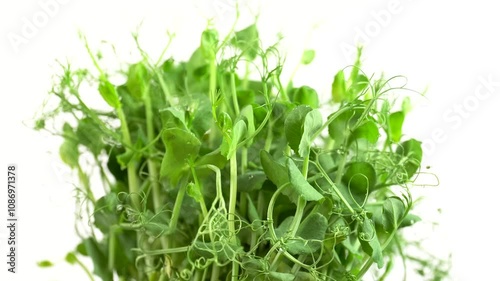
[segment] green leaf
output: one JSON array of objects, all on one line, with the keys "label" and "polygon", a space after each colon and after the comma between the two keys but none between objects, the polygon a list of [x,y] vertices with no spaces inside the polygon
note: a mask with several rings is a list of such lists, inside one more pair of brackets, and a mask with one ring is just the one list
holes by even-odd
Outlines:
[{"label": "green leaf", "polygon": [[285,218],[275,230],[275,233],[278,239],[285,237],[289,231],[291,227],[293,220],[293,216],[289,216]]},{"label": "green leaf", "polygon": [[161,164],[160,175],[162,177],[168,177],[173,185],[176,185],[183,174],[189,170],[191,162],[198,154],[201,144],[197,137],[193,133],[177,128],[166,129],[162,134],[162,139],[165,146],[165,153]]},{"label": "green leaf", "polygon": [[237,98],[240,108],[242,108],[248,105],[251,105],[255,103],[255,93],[253,90],[249,89],[240,89],[238,90],[237,91]]},{"label": "green leaf", "polygon": [[[253,107],[251,105],[247,105],[241,109],[241,116],[243,116],[246,122],[247,126],[247,134],[248,136],[252,136],[254,134],[255,130],[255,123],[253,111]],[[251,140],[246,143],[246,147],[250,147],[251,146],[253,142],[253,137]]]},{"label": "green leaf", "polygon": [[408,215],[404,217],[400,225],[400,228],[411,226],[416,223],[422,220],[419,216],[412,214],[408,214]]},{"label": "green leaf", "polygon": [[392,141],[395,142],[399,142],[401,138],[402,134],[402,127],[404,122],[405,116],[404,112],[399,111],[391,114],[390,114],[389,118],[390,136]]},{"label": "green leaf", "polygon": [[215,59],[218,42],[218,33],[216,30],[212,29],[208,29],[208,30],[203,31],[201,38],[201,44],[200,46],[201,52],[205,58],[209,60],[213,60]]},{"label": "green leaf", "polygon": [[319,110],[315,109],[306,114],[304,121],[303,132],[299,146],[299,154],[301,157],[305,157],[309,155],[310,148],[314,139],[315,134],[321,129],[323,123],[321,114]]},{"label": "green leaf", "polygon": [[146,234],[152,237],[158,237],[164,235],[170,234],[172,232],[176,230],[169,227],[168,217],[152,213],[152,212],[148,210],[142,215],[144,220],[144,224],[142,226]]},{"label": "green leaf", "polygon": [[124,153],[117,155],[116,159],[118,163],[119,163],[122,170],[125,170],[129,163],[134,160],[140,160],[143,154],[141,150],[143,148],[143,144],[142,139],[143,135],[142,131],[139,131],[139,137],[136,142],[131,149],[126,149]]},{"label": "green leaf", "polygon": [[221,130],[222,134],[221,154],[225,157],[227,158],[229,153],[229,150],[232,138],[233,121],[229,114],[226,112],[222,112],[219,114],[218,121],[218,125]]},{"label": "green leaf", "polygon": [[350,142],[351,142],[358,139],[364,139],[373,144],[377,142],[380,135],[379,132],[377,125],[374,121],[367,121],[355,129],[351,135],[350,136]]},{"label": "green leaf", "polygon": [[[186,69],[189,77],[193,77],[197,79],[198,79],[208,73],[209,64],[200,47],[194,51],[186,65]],[[185,77],[181,79],[186,79]],[[194,81],[198,81],[200,80],[196,80]]]},{"label": "green leaf", "polygon": [[335,141],[335,148],[341,147],[344,143],[346,138],[352,134],[350,133],[354,131],[358,128],[354,128],[354,127],[358,120],[363,114],[363,109],[351,109],[343,112],[339,115],[329,124],[328,128],[330,137]]},{"label": "green leaf", "polygon": [[299,170],[292,159],[288,158],[286,163],[288,174],[290,181],[291,185],[288,187],[283,189],[283,194],[287,195],[291,201],[297,204],[299,196],[308,201],[316,201],[320,200],[324,198],[304,177]]},{"label": "green leaf", "polygon": [[368,86],[370,81],[369,80],[365,75],[361,74],[359,74],[353,82],[353,83],[349,88],[350,96],[353,97],[358,97],[362,92]]},{"label": "green leaf", "polygon": [[295,277],[295,275],[290,273],[272,272],[269,272],[269,276],[270,280],[275,281],[294,281]]},{"label": "green leaf", "polygon": [[87,117],[82,119],[78,122],[78,126],[76,130],[76,136],[80,144],[84,145],[86,147],[96,156],[100,154],[104,148],[105,145],[103,141],[104,136],[98,124],[90,117]]},{"label": "green leaf", "polygon": [[319,100],[317,92],[312,88],[307,86],[303,86],[299,88],[295,88],[292,93],[292,101],[295,103],[309,106],[312,108],[318,108],[319,106]]},{"label": "green leaf", "polygon": [[265,173],[261,171],[252,171],[238,176],[238,182],[237,184],[239,193],[240,192],[253,192],[261,189],[264,182],[266,181],[267,177]]},{"label": "green leaf", "polygon": [[182,129],[187,130],[186,117],[185,115],[186,113],[184,109],[180,107],[169,107],[162,110],[161,109],[160,115],[162,122],[163,128],[167,129],[172,128],[178,128]]},{"label": "green leaf", "polygon": [[377,178],[375,169],[370,163],[366,162],[351,162],[348,166],[342,178],[342,182],[349,187],[353,195],[364,195],[374,190]]},{"label": "green leaf", "polygon": [[[229,128],[225,125],[223,131],[223,141],[221,147],[221,153],[229,160],[236,151],[238,144],[247,134],[247,125],[243,120],[239,120],[234,126],[233,128]],[[230,123],[225,123],[226,125]]]},{"label": "green leaf", "polygon": [[364,252],[371,256],[377,265],[379,269],[383,267],[384,262],[383,258],[382,249],[376,233],[373,221],[367,218],[365,218],[360,224],[358,231],[358,237],[361,245]]},{"label": "green leaf", "polygon": [[422,151],[421,142],[414,139],[409,140],[404,142],[400,144],[397,148],[396,153],[402,156],[407,158],[404,164],[405,175],[403,177],[403,181],[406,181],[412,178],[419,168],[421,164],[422,156]]},{"label": "green leaf", "polygon": [[401,110],[405,115],[409,113],[411,109],[412,108],[410,99],[409,97],[405,97],[402,102],[402,107],[401,105],[402,109]]},{"label": "green leaf", "polygon": [[276,161],[273,158],[267,151],[261,149],[260,156],[261,164],[267,177],[268,177],[270,181],[274,183],[278,188],[289,182],[288,172],[286,167],[280,164]]},{"label": "green leaf", "polygon": [[51,261],[45,260],[37,262],[37,265],[42,268],[46,268],[51,267],[54,265]]},{"label": "green leaf", "polygon": [[148,81],[148,71],[144,64],[141,61],[140,63],[132,64],[129,68],[127,80],[125,84],[130,94],[137,99],[141,99],[143,97]]},{"label": "green leaf", "polygon": [[235,46],[242,50],[245,57],[250,60],[254,60],[257,56],[258,52],[260,48],[260,42],[258,30],[256,25],[252,24],[246,28],[235,33],[235,36],[231,39],[231,43]]},{"label": "green leaf", "polygon": [[213,165],[221,169],[224,167],[227,162],[227,160],[219,151],[215,150],[200,157],[196,160],[195,165],[197,168],[201,166],[208,165],[208,164]]},{"label": "green leaf", "polygon": [[314,60],[315,56],[315,50],[309,49],[307,51],[306,49],[303,53],[301,61],[302,64],[307,65],[309,64]]},{"label": "green leaf", "polygon": [[85,246],[84,241],[80,242],[76,247],[76,251],[77,253],[82,255],[83,256],[89,256],[89,255]]},{"label": "green leaf", "polygon": [[299,151],[299,146],[303,135],[304,129],[304,123],[306,116],[312,109],[308,106],[304,105],[300,105],[293,109],[287,117],[284,124],[286,137],[289,145],[297,154]]},{"label": "green leaf", "polygon": [[306,218],[300,225],[297,232],[297,236],[301,239],[295,239],[293,238],[287,241],[286,245],[287,249],[291,254],[296,255],[303,255],[312,254],[318,251],[322,246],[323,241],[325,238],[326,231],[328,227],[328,220],[322,215],[318,213],[313,213]]},{"label": "green leaf", "polygon": [[65,257],[65,261],[72,265],[78,262],[77,258],[75,254],[71,252],[69,252]]},{"label": "green leaf", "polygon": [[118,203],[118,199],[116,194],[111,192],[100,198],[96,201],[94,214],[93,214],[95,226],[104,234],[109,233],[110,227],[118,222],[118,218],[116,210]]},{"label": "green leaf", "polygon": [[189,183],[187,186],[186,191],[189,196],[193,198],[196,202],[200,203],[203,202],[203,196],[201,191],[200,186],[193,183]]},{"label": "green leaf", "polygon": [[108,268],[108,259],[106,254],[106,250],[102,249],[103,248],[93,237],[89,237],[83,241],[87,252],[91,259],[94,267],[94,274],[102,278],[103,281],[113,281],[113,273]]},{"label": "green leaf", "polygon": [[192,132],[193,132],[201,139],[210,129],[213,124],[213,120],[211,116],[211,105],[208,97],[204,95],[197,95],[195,100],[188,105],[191,110],[192,114],[191,113],[192,118],[190,126]]},{"label": "green leaf", "polygon": [[400,221],[401,221],[405,213],[405,206],[402,200],[397,197],[393,196],[385,199],[382,212],[383,216],[383,224],[384,228],[387,232],[391,232],[398,229]]},{"label": "green leaf", "polygon": [[113,108],[119,108],[121,105],[120,100],[118,94],[114,85],[112,84],[107,80],[101,80],[100,84],[99,85],[98,90],[104,100]]},{"label": "green leaf", "polygon": [[[317,281],[317,277],[316,277],[312,274],[307,272],[299,271],[296,275],[294,281]],[[328,277],[332,277],[334,276],[330,276]]]},{"label": "green leaf", "polygon": [[340,102],[344,101],[347,97],[346,92],[346,86],[343,69],[342,71],[341,69],[335,76],[332,85],[332,91],[331,89],[333,103],[334,102]]},{"label": "green leaf", "polygon": [[74,139],[70,138],[66,138],[61,146],[60,145],[59,153],[61,160],[67,165],[72,168],[75,168],[79,166],[79,160],[80,152],[79,154],[78,144]]},{"label": "green leaf", "polygon": [[137,155],[136,151],[129,149],[123,153],[117,156],[116,158],[118,163],[119,163],[122,170],[125,170],[127,166],[134,158],[138,158]]}]

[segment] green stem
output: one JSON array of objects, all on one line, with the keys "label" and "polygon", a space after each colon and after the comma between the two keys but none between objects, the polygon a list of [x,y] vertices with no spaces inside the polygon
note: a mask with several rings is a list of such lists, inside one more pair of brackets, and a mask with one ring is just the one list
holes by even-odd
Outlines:
[{"label": "green stem", "polygon": [[302,169],[302,174],[306,180],[307,180],[309,161],[310,150],[308,150],[306,155],[304,157]]},{"label": "green stem", "polygon": [[[148,171],[149,173],[149,178],[152,185],[152,194],[154,213],[159,214],[163,207],[161,197],[162,199],[161,188],[159,181],[158,168],[157,163],[153,160],[154,150],[155,133],[153,109],[149,86],[145,86],[143,95],[143,99],[145,104],[146,114],[147,138],[149,143],[148,148],[149,156],[147,160]],[[165,236],[161,236],[160,241],[162,248],[168,248],[170,244],[169,242],[169,238]]]},{"label": "green stem", "polygon": [[345,198],[337,187],[337,185],[332,181],[328,175],[324,170],[321,165],[318,164],[317,167],[318,169],[325,179],[329,184],[336,194],[340,199],[346,206],[352,214],[356,214],[356,213]]},{"label": "green stem", "polygon": [[[304,209],[305,209],[307,203],[305,199],[301,196],[299,196],[297,202],[297,207],[296,212],[291,225],[290,233],[290,237],[294,238],[298,229],[304,213]],[[310,151],[308,150],[306,155],[305,155],[302,169],[302,173],[305,179],[307,180],[309,157]]]},{"label": "green stem", "polygon": [[116,238],[116,233],[117,227],[116,225],[110,227],[109,235],[109,239],[108,254],[109,254],[108,261],[108,269],[111,271],[113,271],[115,263],[115,258]]},{"label": "green stem", "polygon": [[165,82],[163,78],[158,71],[155,71],[156,75],[163,92],[164,92],[166,101],[168,102],[168,104],[172,106],[173,104],[173,102],[171,96],[170,91],[167,84]]},{"label": "green stem", "polygon": [[[241,173],[242,175],[246,173],[246,171],[248,163],[248,151],[247,147],[243,146],[241,152]],[[240,196],[240,212],[242,217],[246,217],[247,215],[247,210],[248,206],[247,199],[247,193],[241,193]]]},{"label": "green stem", "polygon": [[[132,205],[136,210],[140,210],[139,191],[139,182],[137,176],[137,169],[135,161],[130,161],[127,166],[127,172],[129,187],[129,193],[132,201]],[[120,105],[117,109],[117,113],[121,123],[121,130],[123,138],[123,141],[127,151],[131,150],[132,143],[127,121],[123,110]]]},{"label": "green stem", "polygon": [[282,85],[281,81],[277,75],[273,75],[274,80],[278,87],[279,94],[281,98],[284,102],[290,102],[289,98],[287,94]]},{"label": "green stem", "polygon": [[235,74],[236,73],[232,72],[230,74],[230,85],[231,89],[230,89],[234,108],[236,116],[239,116],[240,114],[240,110],[237,97],[236,88],[235,78]]},{"label": "green stem", "polygon": [[91,272],[78,258],[77,259],[75,254],[75,262],[84,270],[90,281],[95,281],[95,280],[92,273]]},{"label": "green stem", "polygon": [[[271,237],[271,244],[273,244],[272,250],[273,249],[278,248],[281,242],[277,237],[274,227],[273,223],[273,219],[274,205],[278,197],[282,190],[290,184],[291,183],[287,183],[278,188],[276,192],[272,195],[271,199],[270,199],[267,211],[267,221],[269,225],[269,233]],[[278,264],[278,262],[282,254],[282,250],[279,250],[272,262],[270,268],[271,270],[275,270]],[[269,251],[268,254],[269,254],[273,251]]]},{"label": "green stem", "polygon": [[183,253],[189,251],[190,247],[191,246],[185,246],[183,247],[179,247],[166,249],[154,250],[144,250],[144,255],[140,256],[141,257],[152,255],[160,255],[178,253]]},{"label": "green stem", "polygon": [[289,237],[294,238],[296,234],[303,216],[304,210],[306,206],[307,201],[301,196],[300,195],[297,201],[297,206],[295,214],[293,218],[292,223],[290,227]]},{"label": "green stem", "polygon": [[169,228],[170,233],[172,233],[175,231],[179,217],[182,205],[183,200],[186,190],[186,185],[182,184],[177,194],[176,200],[175,202],[173,211]]},{"label": "green stem", "polygon": [[[229,229],[231,236],[231,240],[233,243],[237,243],[236,235],[235,222],[235,216],[237,196],[237,156],[234,152],[230,159],[230,193],[229,204],[228,217]],[[232,276],[231,280],[236,281],[238,280],[238,276],[239,266],[237,262],[233,260],[232,265],[232,272],[231,276]]]},{"label": "green stem", "polygon": [[212,112],[213,118],[216,122],[217,120],[217,105],[216,94],[217,74],[217,68],[216,64],[215,59],[210,62],[209,77],[209,94],[210,100],[212,104]]},{"label": "green stem", "polygon": [[209,280],[214,281],[219,280],[220,269],[218,265],[215,262],[212,266],[212,268],[211,279]]},{"label": "green stem", "polygon": [[273,123],[271,122],[269,122],[267,128],[268,128],[267,133],[267,135],[265,141],[264,150],[266,151],[270,151],[273,139]]},{"label": "green stem", "polygon": [[202,192],[202,195],[199,202],[202,213],[203,219],[207,218],[208,212],[205,201],[204,199],[202,190],[203,186],[200,184],[194,165],[191,165],[191,170],[194,181],[196,188]]},{"label": "green stem", "polygon": [[[152,186],[152,190],[154,211],[157,213],[161,211],[162,206],[161,201],[161,196],[159,180],[158,173],[158,168],[156,163],[151,157],[154,153],[154,145],[150,145],[148,148],[149,156],[147,161],[149,176]],[[156,136],[155,137],[154,119],[151,98],[149,91],[149,87],[146,87],[143,98],[145,104],[146,114],[146,119],[147,133],[148,143],[152,143]]]}]

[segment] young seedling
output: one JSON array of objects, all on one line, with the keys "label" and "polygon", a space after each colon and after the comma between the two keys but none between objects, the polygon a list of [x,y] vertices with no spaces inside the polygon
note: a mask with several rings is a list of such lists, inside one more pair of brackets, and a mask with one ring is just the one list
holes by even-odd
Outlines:
[{"label": "young seedling", "polygon": [[[84,42],[94,69],[73,69],[70,64],[62,65],[62,72],[50,93],[58,102],[56,107],[46,111],[38,123],[38,129],[48,129],[49,120],[64,120],[65,124],[51,132],[65,139],[59,150],[62,161],[77,172],[80,182],[78,188],[86,229],[78,233],[83,241],[65,258],[69,263],[81,265],[93,281],[92,274],[78,258],[86,255],[93,261],[93,274],[104,280],[150,280],[360,280],[371,268],[376,267],[384,279],[398,255],[406,262],[409,256],[401,247],[405,245],[401,230],[421,220],[411,213],[414,203],[411,193],[411,182],[419,172],[422,156],[421,142],[403,134],[402,128],[407,112],[400,101],[387,94],[402,88],[390,88],[391,79],[370,77],[361,71],[359,57],[350,69],[342,69],[333,76],[329,108],[334,108],[328,116],[322,114],[317,92],[309,86],[295,86],[291,80],[283,87],[281,72],[283,63],[276,46],[262,48],[256,24],[220,39],[217,30],[207,29],[202,33],[200,43],[188,61],[159,58],[156,62],[140,47],[139,38],[135,37],[142,58],[121,72],[126,79],[126,83],[116,84],[93,48]],[[107,105],[105,110],[91,107],[86,100],[88,95],[100,95]],[[97,199],[90,178],[96,174],[101,178],[105,195]],[[308,64],[315,58],[314,50],[306,50],[301,63]],[[261,79],[249,79],[258,73]],[[41,262],[45,267],[53,263]]]}]

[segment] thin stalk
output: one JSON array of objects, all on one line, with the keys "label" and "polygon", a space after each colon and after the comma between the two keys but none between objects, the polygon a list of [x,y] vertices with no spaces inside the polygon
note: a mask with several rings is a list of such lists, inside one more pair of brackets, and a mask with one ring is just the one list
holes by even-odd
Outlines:
[{"label": "thin stalk", "polygon": [[[243,146],[241,152],[241,173],[242,175],[246,173],[246,171],[248,163],[248,150],[246,146]],[[240,212],[243,218],[247,216],[247,209],[248,207],[247,198],[246,194],[242,193],[240,195]]]},{"label": "thin stalk", "polygon": [[[295,215],[293,218],[289,234],[291,238],[294,238],[297,232],[304,213],[304,210],[307,204],[307,201],[301,196],[299,196],[297,202],[297,206]],[[308,170],[309,156],[310,151],[308,150],[307,154],[305,155],[302,169],[302,173],[305,179],[307,179]]]},{"label": "thin stalk", "polygon": [[269,122],[268,125],[267,135],[265,141],[264,150],[269,152],[272,144],[273,138],[273,123],[271,122]]},{"label": "thin stalk", "polygon": [[[202,191],[202,187],[199,181],[194,165],[191,165],[191,170],[194,181],[194,183],[199,190]],[[208,213],[208,212],[205,201],[202,194],[200,202],[200,207],[202,212],[203,220],[207,217]]]},{"label": "thin stalk", "polygon": [[[154,153],[154,145],[149,145],[148,148],[149,156],[147,160],[148,169],[150,181],[152,185],[152,194],[153,204],[154,210],[156,214],[160,213],[162,208],[161,193],[161,188],[159,182],[158,168],[157,163],[153,160],[151,155],[155,154]],[[156,137],[155,134],[154,119],[152,103],[149,88],[149,86],[146,86],[143,95],[143,99],[145,104],[147,133],[148,143],[152,144]],[[162,236],[160,240],[161,244],[163,248],[167,248],[169,245],[168,237]]]},{"label": "thin stalk", "polygon": [[[127,172],[129,187],[129,191],[131,198],[132,202],[132,206],[138,211],[140,207],[139,194],[139,181],[137,175],[137,166],[135,161],[130,161],[127,166]],[[127,121],[123,110],[121,106],[117,108],[117,114],[120,120],[121,124],[121,130],[123,138],[124,144],[127,148],[125,149],[130,150],[132,146],[132,143]]]},{"label": "thin stalk", "polygon": [[95,280],[92,273],[91,272],[78,258],[77,259],[75,254],[75,262],[84,270],[90,281],[95,281]]},{"label": "thin stalk", "polygon": [[[228,218],[229,230],[231,234],[231,240],[233,243],[237,243],[236,235],[235,222],[235,216],[237,196],[237,156],[234,152],[230,159],[230,193],[228,214]],[[232,276],[231,280],[236,281],[238,280],[238,276],[239,266],[237,262],[233,260],[232,265],[232,272],[231,276]]]},{"label": "thin stalk", "polygon": [[[261,190],[259,191],[257,199],[257,213],[259,218],[265,217],[264,216],[265,206],[265,200]],[[252,231],[251,234],[251,239],[250,248],[253,249],[257,243],[257,233],[256,231]],[[247,194],[249,198],[246,199],[249,200],[250,200],[250,198],[248,194]]]},{"label": "thin stalk", "polygon": [[296,211],[291,224],[289,232],[289,237],[294,238],[296,234],[303,216],[304,210],[306,206],[307,201],[301,196],[300,195],[297,201],[297,206]]},{"label": "thin stalk", "polygon": [[233,72],[231,72],[230,77],[230,90],[232,98],[233,105],[236,116],[239,116],[240,114],[240,110],[237,97],[236,88],[235,77],[235,73]]},{"label": "thin stalk", "polygon": [[[269,233],[271,237],[271,242],[273,245],[272,249],[274,250],[275,248],[279,247],[280,243],[281,243],[277,237],[273,224],[273,219],[274,205],[276,201],[278,196],[284,188],[288,186],[290,184],[288,183],[287,183],[278,188],[277,190],[270,199],[267,211],[267,221],[269,225]],[[270,270],[274,270],[277,268],[278,262],[284,250],[280,249],[274,258],[271,264],[270,269]],[[273,252],[269,251],[268,255]]]},{"label": "thin stalk", "polygon": [[357,214],[344,197],[340,191],[337,187],[337,185],[332,181],[328,175],[324,170],[321,165],[317,165],[317,167],[320,172],[336,194],[340,199],[346,206],[352,214]]},{"label": "thin stalk", "polygon": [[159,82],[161,88],[165,95],[165,98],[169,105],[173,105],[173,102],[171,96],[170,91],[163,78],[158,71],[155,70],[156,75]]},{"label": "thin stalk", "polygon": [[186,190],[186,185],[182,184],[177,194],[176,200],[175,202],[173,211],[169,227],[171,232],[175,231],[179,217],[182,205],[183,200]]},{"label": "thin stalk", "polygon": [[156,250],[144,250],[144,255],[139,256],[138,258],[139,260],[139,257],[143,257],[147,255],[160,255],[178,253],[183,253],[189,251],[190,246],[183,246],[185,247],[180,247],[164,249]]},{"label": "thin stalk", "polygon": [[108,255],[109,253],[108,262],[108,269],[113,272],[115,260],[116,236],[116,234],[117,226],[111,226],[110,229],[109,234],[109,238]]},{"label": "thin stalk", "polygon": [[217,105],[216,94],[217,74],[217,66],[215,60],[215,59],[210,62],[209,77],[209,94],[210,100],[212,104],[212,112],[213,118],[216,122],[217,120]]},{"label": "thin stalk", "polygon": [[[148,165],[149,179],[151,182],[153,194],[153,204],[155,212],[157,213],[161,211],[162,206],[160,186],[158,174],[158,167],[155,161],[149,156],[147,161]],[[146,132],[148,139],[148,143],[152,143],[156,137],[155,132],[153,110],[153,106],[151,102],[151,97],[149,91],[149,87],[146,87],[143,98],[146,109]],[[150,145],[148,148],[149,155],[154,155],[154,145]]]},{"label": "thin stalk", "polygon": [[212,266],[211,281],[219,280],[220,269],[218,265],[214,263]]},{"label": "thin stalk", "polygon": [[280,78],[279,80],[279,76],[273,75],[274,80],[278,87],[279,95],[284,102],[290,102],[289,98],[286,92],[283,87]]}]

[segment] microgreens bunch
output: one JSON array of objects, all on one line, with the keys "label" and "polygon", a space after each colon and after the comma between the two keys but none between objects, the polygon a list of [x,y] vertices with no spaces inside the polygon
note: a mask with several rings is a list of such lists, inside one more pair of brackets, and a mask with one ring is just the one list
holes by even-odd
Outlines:
[{"label": "microgreens bunch", "polygon": [[[68,121],[56,133],[65,139],[59,150],[62,160],[78,173],[82,214],[88,213],[87,227],[78,227],[82,242],[65,257],[68,262],[81,265],[92,279],[92,275],[79,259],[87,255],[93,262],[93,273],[104,280],[150,280],[360,280],[375,264],[384,277],[401,250],[403,239],[399,230],[421,220],[410,213],[413,203],[409,185],[419,170],[422,157],[421,143],[404,135],[401,129],[409,108],[408,99],[395,99],[389,94],[404,87],[390,87],[391,79],[367,77],[360,69],[360,51],[354,65],[335,74],[331,89],[331,100],[326,104],[320,104],[317,92],[309,86],[295,86],[291,81],[284,86],[282,80],[283,60],[276,46],[262,48],[256,24],[219,39],[218,31],[210,28],[202,32],[200,44],[187,62],[170,59],[153,61],[136,40],[142,59],[123,70],[126,82],[119,85],[110,82],[117,73],[109,73],[85,40],[85,46],[96,69],[74,69],[67,64],[50,94],[58,98],[58,105],[44,114],[37,124],[38,129],[47,128],[46,120],[61,117]],[[108,105],[106,110],[89,107],[84,97],[92,87]],[[102,179],[105,195],[95,198],[90,178],[96,172]],[[305,50],[301,64],[310,64],[315,55],[314,50]],[[327,117],[319,109],[326,106],[332,111]],[[91,161],[91,170],[84,164]],[[250,79],[256,73],[260,79]]]}]

